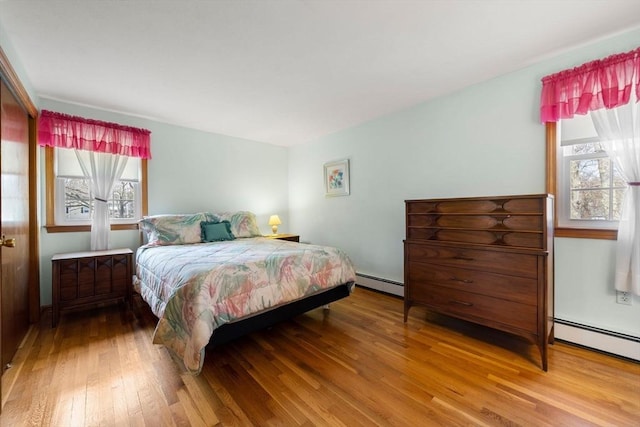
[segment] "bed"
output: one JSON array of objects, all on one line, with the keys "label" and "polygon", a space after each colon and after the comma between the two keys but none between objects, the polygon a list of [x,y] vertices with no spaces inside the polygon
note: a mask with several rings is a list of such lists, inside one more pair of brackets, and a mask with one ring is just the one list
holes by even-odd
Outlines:
[{"label": "bed", "polygon": [[207,347],[214,347],[237,337],[348,296],[354,290],[355,270],[352,262],[344,252],[337,248],[299,243],[262,237],[251,212],[242,211],[234,213],[202,213],[179,215],[160,215],[143,218],[140,225],[147,242],[136,251],[136,268],[133,280],[135,290],[149,306],[158,320],[152,341],[167,347],[189,372],[197,374],[201,371]]}]

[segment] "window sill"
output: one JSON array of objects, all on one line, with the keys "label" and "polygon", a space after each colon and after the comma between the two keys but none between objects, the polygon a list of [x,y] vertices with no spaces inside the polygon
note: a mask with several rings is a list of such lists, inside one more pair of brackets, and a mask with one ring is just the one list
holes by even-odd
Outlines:
[{"label": "window sill", "polygon": [[612,240],[617,240],[617,230],[599,229],[586,229],[566,228],[556,227],[554,230],[554,237],[581,238],[593,239]]},{"label": "window sill", "polygon": [[[76,232],[91,232],[91,225],[46,225],[45,227],[48,233]],[[138,223],[132,224],[111,224],[111,231],[124,230],[138,230],[139,228]]]}]

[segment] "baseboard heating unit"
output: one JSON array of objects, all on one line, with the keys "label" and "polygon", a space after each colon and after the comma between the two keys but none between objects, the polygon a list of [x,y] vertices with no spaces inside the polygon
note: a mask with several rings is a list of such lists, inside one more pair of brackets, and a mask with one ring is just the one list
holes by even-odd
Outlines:
[{"label": "baseboard heating unit", "polygon": [[359,273],[356,273],[356,285],[376,290],[393,295],[404,297],[404,287],[402,283],[386,279],[376,277]]},{"label": "baseboard heating unit", "polygon": [[577,323],[556,318],[554,321],[555,338],[565,341],[619,356],[635,360],[640,361],[640,337],[636,337]]}]

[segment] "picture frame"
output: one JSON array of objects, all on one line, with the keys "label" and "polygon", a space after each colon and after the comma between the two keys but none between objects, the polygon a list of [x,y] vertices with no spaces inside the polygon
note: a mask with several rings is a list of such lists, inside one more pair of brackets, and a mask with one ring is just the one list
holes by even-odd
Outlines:
[{"label": "picture frame", "polygon": [[325,195],[326,197],[339,196],[346,196],[350,194],[350,186],[349,163],[349,159],[339,160],[340,161],[329,162],[324,164],[324,173]]}]

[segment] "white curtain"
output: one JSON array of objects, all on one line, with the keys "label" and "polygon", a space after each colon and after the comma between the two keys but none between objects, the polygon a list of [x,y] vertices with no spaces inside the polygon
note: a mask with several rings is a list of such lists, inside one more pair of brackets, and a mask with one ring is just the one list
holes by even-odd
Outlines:
[{"label": "white curtain", "polygon": [[119,180],[122,175],[126,165],[128,157],[114,154],[92,151],[88,152],[89,156],[88,159],[83,159],[78,150],[75,150],[77,158],[84,175],[90,181],[90,190],[94,198],[94,206],[91,230],[91,250],[101,250],[110,249],[110,218],[108,201],[114,186],[115,182]]},{"label": "white curtain", "polygon": [[629,185],[624,197],[618,231],[615,272],[615,288],[620,291],[631,292],[640,296],[640,116],[638,112],[640,104],[637,99],[631,99],[629,103],[612,109],[598,109],[590,112],[594,126],[607,153],[614,161]]}]

